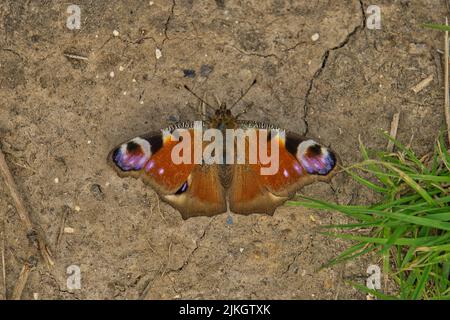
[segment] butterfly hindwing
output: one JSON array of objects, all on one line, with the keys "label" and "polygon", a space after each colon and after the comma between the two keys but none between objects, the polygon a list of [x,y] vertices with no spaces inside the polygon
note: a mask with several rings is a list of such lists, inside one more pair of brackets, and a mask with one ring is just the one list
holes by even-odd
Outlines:
[{"label": "butterfly hindwing", "polygon": [[227,211],[225,191],[220,182],[219,173],[219,169],[217,165],[196,165],[188,178],[187,182],[189,186],[185,192],[172,195],[163,196],[165,200],[181,212],[183,218],[185,219],[196,216],[211,216],[222,213]]},{"label": "butterfly hindwing", "polygon": [[282,196],[278,196],[270,192],[266,186],[259,172],[259,166],[250,164],[238,164],[233,167],[232,183],[228,191],[228,197],[230,210],[236,213],[242,214],[263,213],[272,214],[276,207],[280,205],[289,198]]}]

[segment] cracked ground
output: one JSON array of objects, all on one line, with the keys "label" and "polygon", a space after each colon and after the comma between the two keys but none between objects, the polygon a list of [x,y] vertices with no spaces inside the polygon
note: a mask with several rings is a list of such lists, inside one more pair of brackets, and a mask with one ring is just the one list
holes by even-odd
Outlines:
[{"label": "cracked ground", "polygon": [[[185,83],[214,105],[217,100],[232,103],[255,77],[258,83],[239,106],[239,111],[252,102],[253,106],[245,118],[277,124],[286,129],[316,137],[337,151],[345,164],[358,161],[358,136],[370,148],[386,148],[386,142],[379,130],[389,130],[392,115],[401,112],[398,139],[405,144],[411,143],[420,155],[430,151],[443,117],[442,76],[440,72],[442,43],[441,34],[419,27],[424,22],[439,22],[447,10],[444,1],[320,1],[257,0],[251,1],[212,0],[138,1],[74,1],[81,9],[81,29],[69,30],[66,26],[68,4],[57,1],[3,1],[0,5],[0,142],[8,163],[34,220],[41,226],[54,253],[56,264],[50,270],[40,262],[30,277],[22,297],[78,299],[165,299],[192,298],[359,299],[365,297],[346,282],[365,283],[367,266],[380,262],[371,256],[325,269],[319,268],[347,247],[348,243],[321,235],[320,225],[348,222],[341,214],[285,206],[278,208],[273,217],[261,215],[233,216],[230,224],[227,214],[183,220],[178,212],[159,200],[153,191],[138,180],[119,178],[106,164],[106,156],[112,147],[128,138],[163,127],[175,121],[199,119],[192,109],[199,103],[182,88]],[[0,218],[4,223],[7,294],[11,294],[23,264],[31,250],[7,189],[0,186]],[[342,174],[330,184],[319,183],[301,190],[306,195],[343,204],[360,204],[374,202],[377,198]],[[382,27],[379,31],[365,28],[366,9],[371,3],[381,7]],[[81,290],[69,290],[66,285],[66,267],[77,264],[81,271]],[[417,95],[410,88],[432,74],[434,81]],[[62,226],[73,228],[70,233],[59,233]],[[82,56],[88,60],[68,58],[67,54]],[[320,38],[314,42],[311,37],[317,33]]]}]

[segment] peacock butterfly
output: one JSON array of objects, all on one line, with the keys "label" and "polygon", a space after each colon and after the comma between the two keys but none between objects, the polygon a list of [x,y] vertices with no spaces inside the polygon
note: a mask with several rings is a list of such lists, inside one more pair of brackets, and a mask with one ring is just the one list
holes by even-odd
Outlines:
[{"label": "peacock butterfly", "polygon": [[242,113],[234,116],[230,111],[242,98],[256,82],[256,79],[241,97],[229,108],[223,103],[216,110],[185,86],[188,90],[209,107],[214,109],[214,114],[203,121],[181,122],[157,132],[153,132],[136,137],[117,146],[108,154],[108,162],[122,178],[130,176],[141,179],[155,190],[161,198],[179,211],[184,219],[196,216],[211,216],[229,211],[239,214],[263,213],[272,215],[275,209],[293,196],[297,190],[316,181],[330,181],[337,168],[338,158],[332,150],[321,145],[315,141],[264,123],[237,119]]}]

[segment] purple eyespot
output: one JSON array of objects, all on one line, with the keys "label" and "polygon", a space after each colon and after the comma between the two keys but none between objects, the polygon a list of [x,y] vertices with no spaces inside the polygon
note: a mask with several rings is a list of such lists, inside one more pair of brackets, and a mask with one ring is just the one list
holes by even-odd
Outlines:
[{"label": "purple eyespot", "polygon": [[128,142],[123,144],[114,151],[112,155],[112,159],[115,164],[123,171],[130,171],[132,170],[137,171],[142,169],[146,164],[151,156],[151,150],[149,142],[143,139],[138,137]]},{"label": "purple eyespot", "polygon": [[332,151],[326,148],[321,146],[312,140],[302,141],[298,147],[297,153],[297,157],[307,172],[310,174],[327,175],[332,171],[336,164],[336,158]]},{"label": "purple eyespot", "polygon": [[187,181],[182,184],[182,185],[175,194],[179,195],[180,194],[181,194],[187,191],[188,187],[188,183]]}]

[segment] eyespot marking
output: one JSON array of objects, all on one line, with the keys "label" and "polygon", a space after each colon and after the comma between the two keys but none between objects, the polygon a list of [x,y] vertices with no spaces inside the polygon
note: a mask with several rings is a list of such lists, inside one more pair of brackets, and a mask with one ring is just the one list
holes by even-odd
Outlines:
[{"label": "eyespot marking", "polygon": [[188,187],[188,182],[186,182],[188,181],[184,182],[180,188],[179,188],[175,194],[178,195],[183,193],[187,191]]},{"label": "eyespot marking", "polygon": [[151,146],[149,142],[142,138],[138,137],[133,139],[128,142],[121,145],[113,152],[112,157],[113,162],[123,171],[129,171],[133,170],[137,171],[142,169],[150,158],[152,154],[151,150]]},{"label": "eyespot marking", "polygon": [[331,172],[334,168],[336,164],[336,157],[332,151],[327,148],[321,146],[313,140],[308,140],[301,142],[298,146],[296,156],[307,172],[310,174],[326,175]]}]

